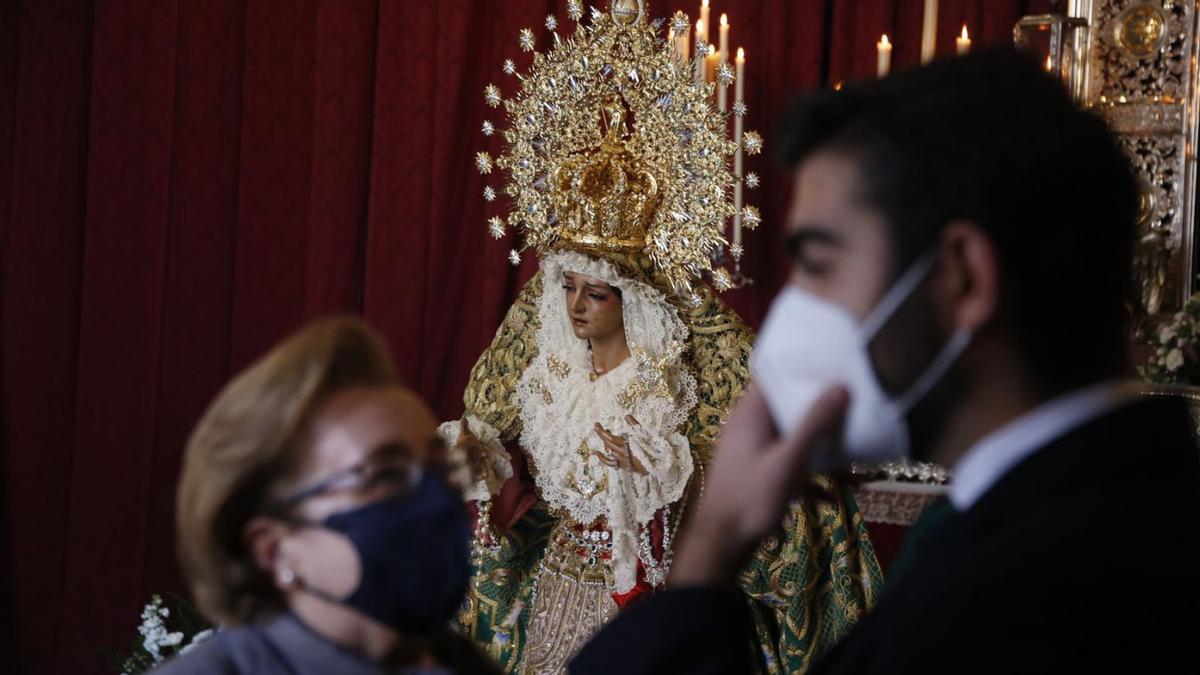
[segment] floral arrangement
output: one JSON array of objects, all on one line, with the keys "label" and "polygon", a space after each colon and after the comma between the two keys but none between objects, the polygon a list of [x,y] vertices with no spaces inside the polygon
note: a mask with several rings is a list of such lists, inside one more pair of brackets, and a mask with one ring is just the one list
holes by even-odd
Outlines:
[{"label": "floral arrangement", "polygon": [[124,675],[132,675],[150,670],[172,656],[185,653],[211,637],[215,631],[193,606],[179,596],[171,596],[175,606],[175,614],[166,605],[161,596],[155,594],[142,611],[139,637],[135,639],[131,654],[117,655],[110,660],[114,670]]},{"label": "floral arrangement", "polygon": [[1200,385],[1200,300],[1200,296],[1192,296],[1180,311],[1173,315],[1147,336],[1146,345],[1150,351],[1146,363],[1139,368],[1140,374],[1149,382],[1167,385]]}]

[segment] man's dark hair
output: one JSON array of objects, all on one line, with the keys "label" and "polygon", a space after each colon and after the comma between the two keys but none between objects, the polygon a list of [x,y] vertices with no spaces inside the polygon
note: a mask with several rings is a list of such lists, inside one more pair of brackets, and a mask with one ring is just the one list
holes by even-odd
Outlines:
[{"label": "man's dark hair", "polygon": [[819,151],[843,152],[858,164],[864,190],[861,198],[883,215],[893,229],[896,274],[928,248],[946,223],[959,218],[977,223],[994,242],[1001,263],[1001,313],[1011,324],[1030,373],[1043,393],[1051,394],[1128,372],[1128,321],[1138,190],[1127,158],[1102,120],[1078,107],[1058,80],[1043,72],[1034,60],[1013,51],[988,51],[935,63],[888,77],[801,99],[784,120],[783,159],[794,167]]}]

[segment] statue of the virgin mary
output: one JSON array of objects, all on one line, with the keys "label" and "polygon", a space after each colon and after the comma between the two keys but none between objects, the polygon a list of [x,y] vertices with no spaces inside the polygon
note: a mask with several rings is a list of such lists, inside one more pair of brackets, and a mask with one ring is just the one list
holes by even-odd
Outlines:
[{"label": "statue of the virgin mary", "polygon": [[[726,138],[724,120],[707,104],[707,93],[646,21],[644,1],[618,0],[609,13],[593,12],[590,24],[535,58],[514,99],[504,102],[493,85],[484,92],[489,104],[508,108],[507,153],[495,160],[481,152],[475,161],[485,175],[496,165],[507,172],[506,192],[514,202],[506,223],[523,231],[526,247],[540,255],[540,271],[527,283],[470,375],[463,418],[443,424],[440,431],[472,470],[466,496],[477,507],[476,574],[459,625],[512,672],[558,673],[593,632],[631,603],[667,583],[676,531],[704,490],[704,470],[724,417],[747,385],[751,332],[705,283],[728,286],[727,272],[712,269],[712,252],[723,243],[723,222],[733,213],[729,159],[735,147]],[[880,575],[863,523],[849,496],[828,503],[795,505],[787,529],[766,545],[743,575],[743,589],[758,622],[764,670],[798,672],[873,603]],[[503,237],[506,222],[495,218],[491,233]],[[570,18],[581,20],[582,5],[569,2]],[[522,47],[533,52],[533,35],[522,31]]]}]

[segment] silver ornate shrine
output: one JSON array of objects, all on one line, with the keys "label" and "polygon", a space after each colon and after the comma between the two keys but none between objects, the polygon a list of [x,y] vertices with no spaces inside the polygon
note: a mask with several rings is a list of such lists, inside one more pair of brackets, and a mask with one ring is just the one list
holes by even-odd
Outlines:
[{"label": "silver ornate shrine", "polygon": [[1019,46],[1031,47],[1043,32],[1048,39],[1047,69],[1058,73],[1079,101],[1107,119],[1131,157],[1140,180],[1142,192],[1135,271],[1143,311],[1150,315],[1178,309],[1200,286],[1200,254],[1195,210],[1198,83],[1197,58],[1198,51],[1197,4],[1194,0],[1068,0],[1060,13],[1025,17],[1014,28],[1014,39]]}]

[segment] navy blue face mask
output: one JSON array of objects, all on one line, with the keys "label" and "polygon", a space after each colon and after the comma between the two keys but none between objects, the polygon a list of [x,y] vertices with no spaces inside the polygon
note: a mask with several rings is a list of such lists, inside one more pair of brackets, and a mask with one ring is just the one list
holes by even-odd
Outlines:
[{"label": "navy blue face mask", "polygon": [[446,625],[463,601],[471,575],[469,542],[470,526],[467,512],[460,496],[437,474],[427,472],[412,491],[355,509],[330,515],[323,523],[324,527],[343,534],[352,542],[360,557],[361,575],[359,585],[351,595],[340,602],[406,634],[429,634]]}]

